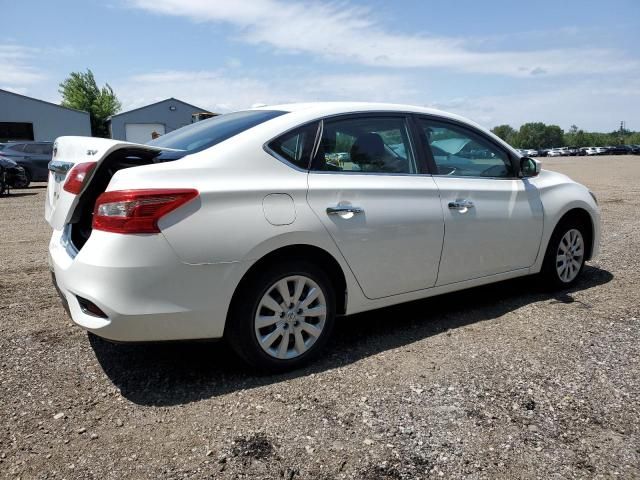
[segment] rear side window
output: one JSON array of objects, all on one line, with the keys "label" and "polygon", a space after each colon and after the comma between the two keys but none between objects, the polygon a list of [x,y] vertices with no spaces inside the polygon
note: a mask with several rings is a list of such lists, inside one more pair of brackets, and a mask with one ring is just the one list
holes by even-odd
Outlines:
[{"label": "rear side window", "polygon": [[14,151],[18,151],[22,152],[24,150],[25,144],[10,144],[6,145],[6,148]]},{"label": "rear side window", "polygon": [[364,115],[362,116],[341,118],[326,120],[324,124],[323,133],[312,169],[318,171],[334,171],[354,173],[385,173],[416,174],[417,170],[410,143],[408,128],[405,117]]},{"label": "rear side window", "polygon": [[28,153],[37,154],[52,154],[52,145],[48,144],[25,144],[24,148],[24,152]]},{"label": "rear side window", "polygon": [[317,122],[293,130],[282,135],[269,143],[268,148],[275,154],[284,160],[302,169],[307,170],[309,165],[318,125]]},{"label": "rear side window", "polygon": [[148,145],[182,150],[192,153],[206,149],[260,124],[286,113],[282,111],[264,110],[253,110],[230,113],[218,116],[180,128],[149,142]]}]

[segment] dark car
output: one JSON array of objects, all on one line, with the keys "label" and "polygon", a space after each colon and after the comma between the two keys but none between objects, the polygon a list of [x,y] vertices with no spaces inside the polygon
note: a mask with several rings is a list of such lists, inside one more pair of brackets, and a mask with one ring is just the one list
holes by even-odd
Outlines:
[{"label": "dark car", "polygon": [[0,195],[8,192],[10,188],[24,188],[27,184],[27,180],[25,174],[24,169],[21,167],[14,161],[5,157],[0,156]]},{"label": "dark car", "polygon": [[607,153],[611,155],[619,155],[628,154],[632,153],[631,149],[628,146],[624,145],[617,145],[615,146],[609,147],[609,149]]},{"label": "dark car", "polygon": [[33,181],[40,182],[48,181],[48,164],[52,158],[53,142],[16,141],[4,143],[0,150],[3,156],[12,160],[24,168],[27,179],[27,184]]},{"label": "dark car", "polygon": [[629,153],[634,154],[640,154],[640,145],[625,145],[625,146],[629,151]]}]

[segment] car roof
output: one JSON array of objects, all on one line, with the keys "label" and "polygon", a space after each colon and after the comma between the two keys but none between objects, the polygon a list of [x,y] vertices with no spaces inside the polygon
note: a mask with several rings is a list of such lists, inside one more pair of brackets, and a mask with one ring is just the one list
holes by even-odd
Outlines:
[{"label": "car roof", "polygon": [[[403,113],[415,113],[435,116],[444,119],[453,120],[479,129],[509,150],[516,153],[513,147],[495,135],[487,128],[471,120],[459,115],[428,107],[402,104],[367,102],[316,102],[263,105],[256,106],[249,110],[277,110],[291,113],[290,127],[298,122],[309,121],[329,116],[356,113],[376,112]],[[266,123],[283,123],[279,125],[284,127],[288,115],[283,115]]]},{"label": "car roof", "polygon": [[412,105],[387,103],[369,102],[307,102],[305,103],[294,103],[270,105],[261,105],[253,109],[258,110],[279,110],[289,112],[296,112],[305,111],[322,116],[338,114],[365,112],[369,111],[386,112],[401,112],[429,114],[473,124],[475,123],[466,118],[458,115],[433,108]]}]

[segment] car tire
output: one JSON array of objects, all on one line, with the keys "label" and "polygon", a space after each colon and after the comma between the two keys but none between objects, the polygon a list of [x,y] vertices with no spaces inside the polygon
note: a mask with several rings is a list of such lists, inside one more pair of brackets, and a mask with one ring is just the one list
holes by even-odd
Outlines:
[{"label": "car tire", "polygon": [[292,260],[270,264],[244,280],[234,296],[227,322],[225,336],[236,354],[253,368],[264,373],[280,373],[298,368],[316,358],[326,345],[334,325],[336,307],[335,292],[329,277],[320,266],[305,260]]},{"label": "car tire", "polygon": [[28,188],[32,180],[32,177],[29,171],[25,169],[25,181],[21,182],[19,182],[13,186],[13,188],[20,189],[24,189]]},{"label": "car tire", "polygon": [[588,231],[584,224],[576,219],[568,219],[559,223],[552,235],[548,244],[540,276],[544,287],[553,290],[561,290],[569,288],[577,282],[584,267],[589,239]]}]

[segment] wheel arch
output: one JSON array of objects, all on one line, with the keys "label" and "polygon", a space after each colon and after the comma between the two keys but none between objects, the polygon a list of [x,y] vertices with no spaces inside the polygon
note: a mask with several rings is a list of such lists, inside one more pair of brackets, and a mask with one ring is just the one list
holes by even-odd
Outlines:
[{"label": "wheel arch", "polygon": [[591,260],[594,248],[595,232],[595,228],[594,221],[590,213],[586,209],[579,207],[574,207],[564,213],[556,223],[553,230],[552,234],[547,243],[547,248],[552,236],[560,226],[570,222],[576,222],[582,224],[586,229],[585,234],[587,237],[585,240],[586,249],[585,256],[585,260]]},{"label": "wheel arch", "polygon": [[290,244],[292,245],[283,246],[271,251],[260,258],[245,272],[235,289],[230,303],[230,307],[227,316],[228,317],[235,303],[238,301],[239,295],[243,288],[254,275],[259,271],[273,264],[285,259],[290,261],[293,257],[313,262],[325,271],[331,280],[336,290],[336,314],[345,314],[347,307],[347,280],[344,272],[340,264],[331,253],[324,249],[315,245],[307,244]]}]

